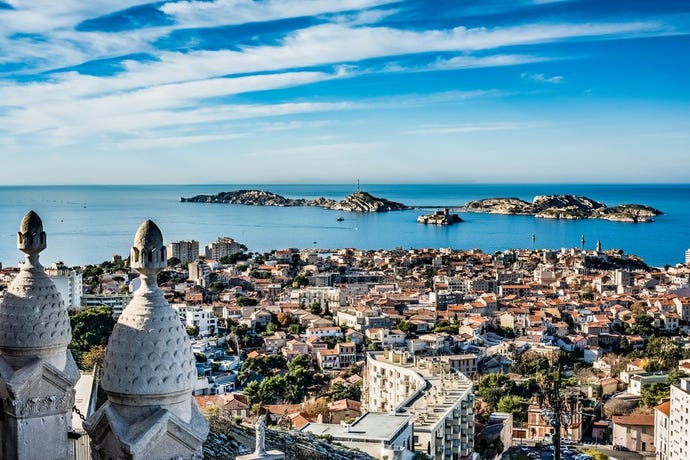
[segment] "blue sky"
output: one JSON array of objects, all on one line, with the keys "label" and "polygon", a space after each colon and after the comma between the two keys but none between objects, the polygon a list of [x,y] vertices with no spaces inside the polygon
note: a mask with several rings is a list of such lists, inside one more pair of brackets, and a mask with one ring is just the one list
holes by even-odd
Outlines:
[{"label": "blue sky", "polygon": [[0,1],[0,184],[238,183],[342,183],[360,180],[371,183],[562,182],[690,182],[690,1],[411,0],[217,0],[144,3],[134,0],[68,0]]}]

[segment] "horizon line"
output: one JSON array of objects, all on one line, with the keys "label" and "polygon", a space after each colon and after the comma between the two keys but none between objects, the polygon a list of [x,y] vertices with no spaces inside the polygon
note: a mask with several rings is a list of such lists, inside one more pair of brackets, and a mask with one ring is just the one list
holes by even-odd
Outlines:
[{"label": "horizon line", "polygon": [[[350,185],[357,186],[356,182],[351,183],[347,182],[230,182],[224,183],[211,182],[207,183],[69,183],[31,184],[0,184],[0,188],[14,187],[18,188],[33,187],[142,187],[199,186],[343,186]],[[559,186],[566,185],[632,185],[675,186],[690,186],[690,182],[598,182],[581,182],[577,181],[569,182],[453,182],[384,182],[361,183],[360,186],[370,185],[375,186],[383,185],[398,186],[455,186],[472,185],[477,186],[512,185],[510,186],[551,185]]]}]

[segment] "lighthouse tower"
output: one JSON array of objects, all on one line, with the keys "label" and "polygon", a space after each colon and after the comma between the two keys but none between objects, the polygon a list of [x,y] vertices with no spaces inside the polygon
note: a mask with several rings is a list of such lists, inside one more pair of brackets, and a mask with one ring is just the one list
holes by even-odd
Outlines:
[{"label": "lighthouse tower", "polygon": [[71,428],[71,413],[74,402],[74,387],[79,377],[79,371],[67,346],[72,338],[68,313],[57,289],[39,262],[39,255],[46,247],[46,237],[40,217],[31,210],[21,221],[17,246],[25,255],[25,262],[21,265],[19,273],[8,288],[0,307],[0,427],[0,458],[7,460],[18,460],[67,459],[70,455],[67,434]]},{"label": "lighthouse tower", "polygon": [[142,282],[133,299],[120,316],[107,345],[101,385],[107,396],[107,402],[88,418],[84,425],[92,440],[93,458],[138,460],[201,459],[201,446],[208,433],[208,426],[192,397],[193,386],[196,379],[195,361],[188,336],[178,316],[165,299],[157,283],[157,274],[166,266],[167,258],[161,232],[154,222],[147,220],[138,228],[131,251],[131,267],[140,274]]}]

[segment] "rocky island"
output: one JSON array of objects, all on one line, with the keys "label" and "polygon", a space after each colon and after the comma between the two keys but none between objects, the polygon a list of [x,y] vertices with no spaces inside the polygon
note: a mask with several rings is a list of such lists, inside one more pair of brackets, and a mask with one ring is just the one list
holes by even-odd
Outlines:
[{"label": "rocky island", "polygon": [[366,192],[358,191],[349,195],[341,201],[321,197],[310,200],[301,198],[297,199],[287,198],[274,193],[262,190],[236,190],[238,191],[223,192],[212,195],[199,195],[189,198],[180,197],[180,202],[213,203],[234,204],[260,206],[310,206],[342,211],[357,212],[382,212],[412,209],[403,204],[376,197]]},{"label": "rocky island", "polygon": [[420,223],[426,224],[441,225],[451,225],[457,223],[462,222],[462,219],[456,214],[450,213],[448,209],[444,207],[444,209],[435,211],[433,214],[419,216],[416,220]]},{"label": "rocky island", "polygon": [[540,195],[534,197],[532,203],[516,198],[490,198],[468,202],[465,206],[466,211],[472,212],[519,215],[533,215],[538,218],[563,219],[603,219],[620,222],[652,222],[656,216],[663,214],[660,210],[647,206],[638,204],[626,204],[610,207],[586,197],[573,195]]}]

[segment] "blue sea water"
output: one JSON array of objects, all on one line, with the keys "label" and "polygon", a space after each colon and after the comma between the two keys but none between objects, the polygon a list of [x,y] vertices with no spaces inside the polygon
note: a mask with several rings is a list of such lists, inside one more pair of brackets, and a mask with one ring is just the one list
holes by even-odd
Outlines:
[{"label": "blue sea water", "polygon": [[543,184],[531,185],[449,185],[391,184],[367,185],[361,188],[373,195],[415,206],[460,206],[471,200],[492,197],[517,197],[529,201],[538,194],[573,194],[586,196],[609,205],[636,203],[652,206],[665,212],[655,222],[644,224],[619,223],[600,220],[563,221],[539,219],[533,217],[462,213],[463,223],[447,227],[426,226],[416,222],[416,218],[427,211],[414,210],[385,213],[357,214],[307,207],[271,207],[189,203],[181,203],[178,198],[241,189],[259,188],[292,198],[314,198],[320,196],[341,200],[356,188],[348,185],[180,185],[156,186],[0,186],[0,262],[5,266],[13,266],[24,257],[16,250],[16,234],[22,217],[31,208],[41,216],[48,236],[48,247],[42,255],[43,265],[60,260],[72,266],[109,260],[113,254],[128,255],[137,228],[147,218],[154,220],[162,230],[166,242],[183,239],[197,239],[202,246],[222,236],[229,236],[246,245],[253,252],[291,247],[302,248],[333,248],[352,247],[364,249],[429,248],[479,249],[490,252],[514,248],[548,248],[579,247],[581,236],[585,234],[585,248],[593,249],[600,240],[604,249],[619,248],[630,254],[640,255],[650,265],[660,266],[682,262],[685,250],[690,246],[690,184],[602,185]]}]

